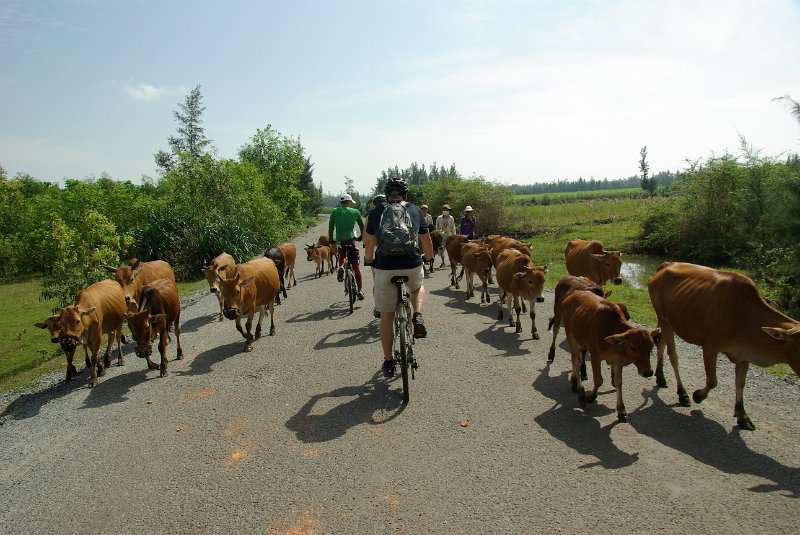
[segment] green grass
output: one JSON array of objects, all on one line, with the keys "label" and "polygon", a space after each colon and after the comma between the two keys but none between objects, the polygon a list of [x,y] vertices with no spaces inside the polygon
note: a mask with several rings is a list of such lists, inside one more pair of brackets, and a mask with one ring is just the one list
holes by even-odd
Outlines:
[{"label": "green grass", "polygon": [[[66,364],[63,352],[57,345],[50,343],[49,331],[36,328],[33,324],[48,317],[52,308],[57,304],[53,301],[40,301],[41,281],[37,277],[18,282],[2,284],[0,292],[0,393],[29,386],[43,374],[64,369]],[[183,297],[207,288],[205,278],[197,281],[178,283],[179,295]]]},{"label": "green grass", "polygon": [[647,193],[640,188],[625,188],[621,189],[568,192],[547,193],[529,194],[518,194],[514,196],[515,203],[522,204],[549,204],[572,203],[586,200],[615,199],[631,198],[635,199],[647,197]]}]

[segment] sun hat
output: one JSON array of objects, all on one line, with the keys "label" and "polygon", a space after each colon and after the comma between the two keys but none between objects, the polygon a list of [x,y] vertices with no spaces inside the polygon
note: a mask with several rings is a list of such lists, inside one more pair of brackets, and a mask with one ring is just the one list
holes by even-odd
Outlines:
[{"label": "sun hat", "polygon": [[353,199],[351,195],[347,194],[343,194],[342,196],[341,194],[339,201],[342,202],[349,201],[353,201]]},{"label": "sun hat", "polygon": [[473,208],[469,205],[465,207],[464,211],[467,212],[473,211]]},{"label": "sun hat", "polygon": [[420,208],[424,209],[428,209],[429,208],[427,204],[422,204]]},{"label": "sun hat", "polygon": [[451,210],[451,208],[449,204],[444,204],[442,208],[444,210]]}]

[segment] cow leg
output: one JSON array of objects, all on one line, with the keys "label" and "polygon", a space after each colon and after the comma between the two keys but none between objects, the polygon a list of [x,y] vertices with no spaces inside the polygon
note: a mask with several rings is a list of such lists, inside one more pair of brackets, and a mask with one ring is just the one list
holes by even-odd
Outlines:
[{"label": "cow leg", "polygon": [[[580,406],[585,406],[587,402],[587,399],[583,384],[580,378],[579,370],[581,358],[580,355],[580,351],[571,349],[572,373],[570,380],[572,391],[578,394],[578,398]],[[571,348],[576,346],[571,345]]]},{"label": "cow leg", "polygon": [[[596,401],[598,392],[603,383],[601,364],[600,359],[591,358],[592,369],[593,373],[593,390],[586,397],[586,403],[592,403]],[[581,350],[580,363],[581,383],[586,377],[585,360],[586,350]]]},{"label": "cow leg", "polygon": [[180,338],[180,332],[179,321],[180,315],[178,315],[175,320],[174,325],[174,330],[176,335],[177,347],[177,355],[176,360],[182,360],[183,356],[182,348]]},{"label": "cow leg", "polygon": [[274,336],[276,331],[275,329],[274,318],[274,308],[271,304],[269,308],[269,309],[271,325],[270,326],[270,336]]},{"label": "cow leg", "polygon": [[293,264],[290,269],[290,274],[292,282],[292,285],[290,286],[296,286],[297,282],[295,275],[294,266]]},{"label": "cow leg", "polygon": [[[690,402],[688,394],[682,382],[679,370],[678,357],[675,345],[674,332],[670,331],[666,341],[666,347],[673,370],[677,386],[677,393],[680,405],[687,407],[690,406]],[[665,338],[662,331],[661,341]],[[662,372],[662,379],[663,377],[663,370]]]},{"label": "cow leg", "polygon": [[224,299],[222,295],[221,291],[217,291],[216,294],[217,298],[218,298],[220,310],[219,315],[219,321],[222,322],[224,318]]},{"label": "cow leg", "polygon": [[549,329],[552,329],[552,339],[548,354],[548,361],[551,362],[553,361],[555,356],[556,342],[557,335],[560,329],[560,317],[556,316],[550,319],[549,325]]},{"label": "cow leg", "polygon": [[453,264],[451,260],[451,285],[455,287],[457,289],[459,289],[458,281],[456,276],[457,272],[457,264]]},{"label": "cow leg", "polygon": [[509,296],[506,292],[506,297],[507,301],[506,306],[508,310],[509,320],[509,326],[515,327],[514,317],[513,314],[512,309],[516,301],[516,297],[513,294]]},{"label": "cow leg", "polygon": [[288,298],[285,285],[285,274],[283,271],[280,275],[280,288],[283,298]]},{"label": "cow leg", "polygon": [[111,349],[113,346],[113,331],[107,334],[107,345],[106,350],[104,354],[104,367],[111,367]]},{"label": "cow leg", "polygon": [[[65,381],[69,381],[78,375],[76,368],[73,364],[74,351],[66,352],[67,368],[66,373],[66,377]],[[91,364],[87,353],[86,352],[87,367],[90,367]],[[84,345],[84,351],[87,351]]]},{"label": "cow leg", "polygon": [[488,270],[488,272],[487,279],[489,284],[495,283],[494,282],[492,275],[492,268],[491,266]]},{"label": "cow leg", "polygon": [[467,299],[474,297],[473,282],[473,276],[472,272],[467,272],[466,279],[466,287]]},{"label": "cow leg", "polygon": [[241,323],[241,316],[240,316],[235,319],[235,324],[237,329],[240,333],[247,340],[248,336],[243,329]]},{"label": "cow leg", "polygon": [[622,396],[622,372],[623,368],[621,364],[615,364],[611,367],[616,377],[617,401],[616,405],[618,421],[622,423],[628,423],[627,415]]},{"label": "cow leg", "polygon": [[581,377],[582,380],[587,380],[586,358],[587,351],[586,350],[582,350],[582,358],[580,367]]},{"label": "cow leg", "polygon": [[[521,310],[524,306],[524,302],[525,302],[523,298],[519,298],[515,294],[514,299],[514,307],[516,314],[516,326],[515,333],[521,333],[522,329],[520,317]],[[522,307],[520,304],[521,301]]]},{"label": "cow leg", "polygon": [[121,326],[115,333],[115,337],[117,342],[118,352],[118,361],[117,366],[125,366],[125,361],[121,347],[122,333]]},{"label": "cow leg", "polygon": [[736,398],[734,415],[740,428],[746,430],[755,430],[755,426],[750,419],[745,410],[743,400],[743,394],[749,363],[748,361],[735,362],[735,382]]},{"label": "cow leg", "polygon": [[[532,323],[532,337],[535,341],[540,339],[536,325],[535,302],[532,298],[530,305],[530,313],[529,315],[531,319]],[[524,304],[524,298],[523,301]]]},{"label": "cow leg", "polygon": [[[263,305],[257,307],[259,312],[258,319],[254,339],[260,339],[261,335],[261,326],[263,318],[265,311],[265,306]],[[248,325],[248,332],[250,328]],[[272,302],[270,304],[274,306]]]},{"label": "cow leg", "polygon": [[504,305],[505,293],[502,288],[499,288],[498,293],[498,300],[499,310],[497,320],[502,322],[503,318],[503,309]]},{"label": "cow leg", "polygon": [[92,342],[92,348],[91,346],[92,355],[91,378],[88,386],[91,388],[98,384],[98,376],[103,376],[105,372],[104,365],[100,362],[99,353],[101,341],[102,340],[98,339]]},{"label": "cow leg", "polygon": [[255,313],[255,309],[251,309],[247,317],[247,321],[245,325],[246,330],[246,334],[245,338],[246,340],[244,348],[244,352],[252,352],[252,344],[253,338],[251,334],[251,330],[253,318]]},{"label": "cow leg", "polygon": [[488,289],[487,281],[487,277],[483,277],[482,279],[481,277],[482,284],[482,288],[483,288],[481,296],[481,303],[490,303],[490,297]]},{"label": "cow leg", "polygon": [[89,352],[88,346],[86,344],[82,344],[83,349],[85,357],[85,366],[87,369],[90,368],[91,364],[91,358]]},{"label": "cow leg", "polygon": [[165,377],[168,373],[167,369],[168,365],[167,351],[168,337],[166,322],[164,322],[164,325],[161,330],[160,335],[159,346],[158,346],[161,359],[160,366],[160,377]]},{"label": "cow leg", "polygon": [[521,309],[523,313],[527,313],[527,308],[524,300],[523,298],[521,305]]},{"label": "cow leg", "polygon": [[716,368],[716,364],[718,352],[716,348],[712,349],[703,347],[703,357],[706,376],[706,388],[695,390],[693,396],[695,403],[701,403],[707,396],[711,389],[717,386]]}]

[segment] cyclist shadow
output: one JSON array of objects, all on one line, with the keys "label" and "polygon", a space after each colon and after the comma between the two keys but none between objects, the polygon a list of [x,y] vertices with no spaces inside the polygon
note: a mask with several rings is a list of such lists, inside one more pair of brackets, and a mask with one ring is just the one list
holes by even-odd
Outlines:
[{"label": "cyclist shadow", "polygon": [[[288,429],[294,432],[299,440],[304,443],[324,442],[341,437],[351,428],[361,424],[376,425],[386,423],[401,414],[406,406],[396,390],[390,390],[390,382],[377,379],[383,374],[379,372],[363,385],[339,388],[327,393],[315,395],[294,415],[284,424]],[[315,404],[326,398],[352,398],[320,414],[312,414]]]},{"label": "cyclist shadow", "polygon": [[[351,347],[378,342],[380,339],[378,333],[378,320],[373,320],[367,326],[358,328],[345,330],[328,334],[315,344],[314,349],[319,350],[334,347]],[[334,338],[336,341],[329,341]]]},{"label": "cyclist shadow", "polygon": [[350,316],[349,305],[347,302],[338,302],[332,304],[326,309],[314,312],[300,314],[286,320],[286,323],[294,323],[311,321],[312,322],[341,319]]}]

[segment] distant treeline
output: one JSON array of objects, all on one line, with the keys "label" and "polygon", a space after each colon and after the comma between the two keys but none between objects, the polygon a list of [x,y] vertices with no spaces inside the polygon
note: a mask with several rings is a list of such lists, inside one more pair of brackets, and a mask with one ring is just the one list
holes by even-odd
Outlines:
[{"label": "distant treeline", "polygon": [[[641,187],[641,176],[632,176],[627,178],[610,180],[606,178],[599,180],[592,178],[588,179],[580,178],[576,180],[562,180],[523,185],[513,184],[507,187],[515,194],[564,193],[568,192],[589,191],[637,188]],[[676,173],[668,171],[663,171],[653,176],[659,186],[669,186],[677,177]]]}]

